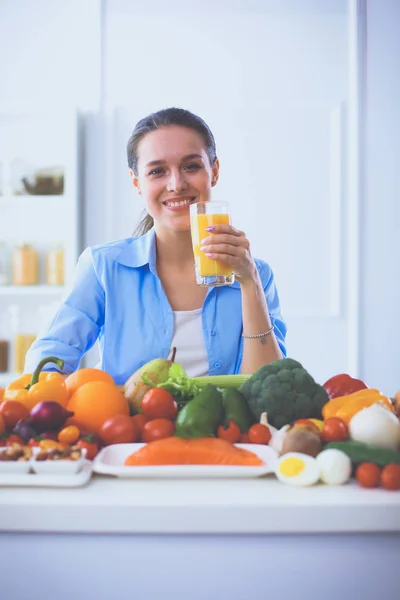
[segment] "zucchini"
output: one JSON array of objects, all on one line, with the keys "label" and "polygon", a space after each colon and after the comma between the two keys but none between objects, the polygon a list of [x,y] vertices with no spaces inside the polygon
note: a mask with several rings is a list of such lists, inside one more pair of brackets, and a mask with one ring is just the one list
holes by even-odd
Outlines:
[{"label": "zucchini", "polygon": [[368,445],[364,443],[353,441],[340,441],[336,442],[330,442],[325,445],[324,449],[334,448],[343,451],[350,459],[354,467],[365,462],[370,462],[382,467],[393,463],[400,464],[400,453],[390,449],[376,447]]}]

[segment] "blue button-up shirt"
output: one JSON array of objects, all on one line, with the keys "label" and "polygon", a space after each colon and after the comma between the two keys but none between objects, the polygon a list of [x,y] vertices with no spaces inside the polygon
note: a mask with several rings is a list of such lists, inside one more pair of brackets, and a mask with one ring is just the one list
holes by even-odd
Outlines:
[{"label": "blue button-up shirt", "polygon": [[[174,329],[174,314],[156,271],[156,241],[154,228],[141,237],[125,239],[107,244],[87,248],[79,258],[74,286],[63,302],[43,335],[34,342],[27,354],[24,372],[32,372],[43,357],[54,355],[64,360],[64,373],[70,373],[77,369],[83,356],[98,339],[101,359],[99,367],[112,375],[117,384],[122,384],[141,366],[154,358],[167,358],[170,352]],[[232,285],[208,288],[202,309],[202,320],[204,339],[207,351],[210,375],[239,373],[243,351],[241,298],[240,284],[236,282]],[[265,293],[271,320],[282,354],[286,356],[285,342],[286,326],[281,315],[278,295],[271,269],[266,262],[255,259]],[[184,362],[180,362],[178,347],[176,359],[185,368]],[[53,367],[49,363],[45,369]]]}]

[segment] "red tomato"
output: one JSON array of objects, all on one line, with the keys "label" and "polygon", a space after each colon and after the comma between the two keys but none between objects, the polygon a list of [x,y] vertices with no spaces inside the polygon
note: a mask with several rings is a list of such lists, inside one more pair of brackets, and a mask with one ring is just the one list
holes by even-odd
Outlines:
[{"label": "red tomato", "polygon": [[32,447],[39,447],[39,442],[43,439],[39,436],[37,437],[33,437],[28,441],[27,446]]},{"label": "red tomato", "polygon": [[132,443],[138,441],[140,433],[139,428],[129,415],[115,415],[104,422],[99,431],[99,434],[103,444],[106,445],[122,443]]},{"label": "red tomato", "polygon": [[248,433],[244,433],[246,434],[241,434],[241,436],[239,442],[242,443],[246,443],[246,444],[250,443],[250,441]]},{"label": "red tomato", "polygon": [[98,452],[99,448],[97,444],[94,440],[93,436],[89,435],[84,438],[80,439],[75,445],[81,448],[81,449],[85,449],[87,450],[86,457],[87,459],[92,460],[94,459]]},{"label": "red tomato", "polygon": [[384,489],[389,490],[394,490],[392,491],[400,490],[400,464],[388,464],[382,469],[381,476],[381,484]]},{"label": "red tomato", "polygon": [[138,414],[131,417],[131,418],[137,427],[139,431],[139,436],[137,441],[142,441],[143,428],[144,428],[145,423],[147,423],[149,419],[144,415],[142,414]]},{"label": "red tomato", "polygon": [[10,446],[13,444],[18,444],[24,446],[25,444],[24,440],[18,435],[16,434],[10,434],[12,435],[8,435],[5,440],[5,444],[6,446]]},{"label": "red tomato", "polygon": [[161,388],[152,388],[143,397],[141,406],[143,414],[149,419],[154,419],[165,418],[174,421],[177,415],[177,404],[175,401],[173,396],[167,391]]},{"label": "red tomato", "polygon": [[217,430],[217,437],[224,440],[234,444],[239,442],[241,436],[241,432],[239,426],[235,422],[230,420],[228,423],[228,427],[226,428],[222,425],[219,426]]},{"label": "red tomato", "polygon": [[268,444],[271,438],[271,433],[269,428],[263,424],[259,423],[251,426],[248,432],[249,442],[255,444]]},{"label": "red tomato", "polygon": [[344,441],[348,439],[349,435],[348,428],[346,424],[343,420],[338,417],[331,417],[325,420],[321,434],[323,441],[326,442]]},{"label": "red tomato", "polygon": [[173,422],[168,419],[164,418],[160,418],[149,421],[144,425],[143,429],[142,438],[143,442],[148,443],[152,441],[158,440],[166,438],[173,436],[175,430],[175,426]]},{"label": "red tomato", "polygon": [[144,426],[149,420],[144,414],[137,414],[130,418],[133,420],[140,430],[141,431],[142,431]]},{"label": "red tomato", "polygon": [[359,465],[356,470],[355,477],[360,486],[367,488],[373,488],[378,486],[380,481],[380,468],[375,464],[366,462]]},{"label": "red tomato", "polygon": [[12,400],[7,400],[2,402],[0,406],[0,413],[3,417],[6,430],[11,431],[19,420],[23,419],[29,415],[29,410],[26,406],[19,402]]}]

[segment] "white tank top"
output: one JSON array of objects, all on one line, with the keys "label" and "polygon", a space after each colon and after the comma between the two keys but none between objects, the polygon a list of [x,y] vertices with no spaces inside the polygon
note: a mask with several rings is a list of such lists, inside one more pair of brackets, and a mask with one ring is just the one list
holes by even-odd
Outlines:
[{"label": "white tank top", "polygon": [[209,369],[208,357],[204,338],[202,322],[202,308],[189,311],[174,311],[174,333],[171,347],[177,347],[175,361],[183,366],[189,377],[198,377],[208,375]]}]

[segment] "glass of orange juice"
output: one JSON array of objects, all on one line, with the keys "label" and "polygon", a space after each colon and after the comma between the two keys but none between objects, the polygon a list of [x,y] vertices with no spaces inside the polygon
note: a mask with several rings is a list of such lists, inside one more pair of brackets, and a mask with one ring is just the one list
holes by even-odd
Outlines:
[{"label": "glass of orange juice", "polygon": [[209,227],[222,224],[230,224],[231,220],[228,203],[209,201],[206,202],[200,202],[190,205],[190,218],[192,242],[195,261],[195,270],[197,284],[203,286],[219,286],[232,284],[236,279],[231,267],[221,261],[207,257],[204,252],[200,250],[202,240],[213,235],[205,229]]}]

